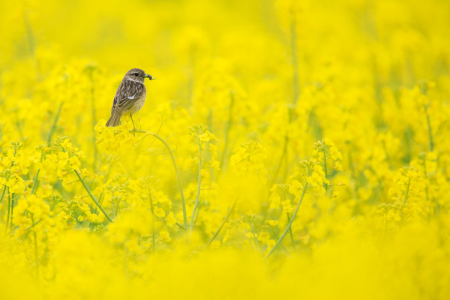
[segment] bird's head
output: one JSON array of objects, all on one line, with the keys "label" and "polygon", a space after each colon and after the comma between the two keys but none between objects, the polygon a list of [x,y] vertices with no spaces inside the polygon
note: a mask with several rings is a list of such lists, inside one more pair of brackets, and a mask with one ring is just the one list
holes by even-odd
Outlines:
[{"label": "bird's head", "polygon": [[133,68],[127,72],[124,79],[127,80],[131,80],[136,81],[144,84],[145,78],[149,78],[149,80],[153,80],[156,78],[154,78],[150,75],[145,73],[142,69],[137,68]]}]

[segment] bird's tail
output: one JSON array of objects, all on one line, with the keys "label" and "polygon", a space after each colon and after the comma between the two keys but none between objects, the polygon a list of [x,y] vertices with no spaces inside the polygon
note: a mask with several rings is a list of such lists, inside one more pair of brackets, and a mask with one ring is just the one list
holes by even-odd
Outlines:
[{"label": "bird's tail", "polygon": [[120,121],[122,114],[119,113],[115,111],[113,111],[109,120],[107,121],[106,126],[109,127],[115,127],[120,125]]}]

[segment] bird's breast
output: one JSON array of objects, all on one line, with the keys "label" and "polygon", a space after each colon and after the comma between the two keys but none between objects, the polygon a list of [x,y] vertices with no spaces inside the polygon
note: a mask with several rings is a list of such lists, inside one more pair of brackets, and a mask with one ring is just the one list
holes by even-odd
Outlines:
[{"label": "bird's breast", "polygon": [[145,102],[146,96],[146,90],[144,86],[144,91],[143,93],[139,98],[135,99],[134,104],[123,114],[135,114],[142,109],[143,106]]}]

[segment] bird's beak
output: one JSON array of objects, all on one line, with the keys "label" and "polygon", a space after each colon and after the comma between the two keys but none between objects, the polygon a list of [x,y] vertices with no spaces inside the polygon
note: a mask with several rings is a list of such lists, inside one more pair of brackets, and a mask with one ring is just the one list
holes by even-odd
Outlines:
[{"label": "bird's beak", "polygon": [[143,76],[149,78],[149,80],[154,80],[157,78],[154,78],[150,75],[149,74],[145,74],[145,76]]}]

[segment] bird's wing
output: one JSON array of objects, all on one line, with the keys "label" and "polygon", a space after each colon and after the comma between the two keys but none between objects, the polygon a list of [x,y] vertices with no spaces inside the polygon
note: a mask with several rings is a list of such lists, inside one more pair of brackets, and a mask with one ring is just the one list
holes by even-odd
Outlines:
[{"label": "bird's wing", "polygon": [[140,98],[145,92],[145,87],[142,83],[131,80],[125,80],[121,82],[121,83],[117,91],[114,99],[113,108],[114,109],[119,112],[125,112],[130,106],[134,104],[136,100]]}]

